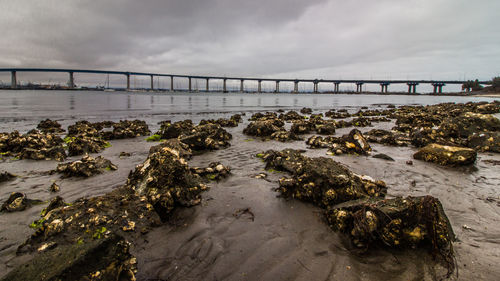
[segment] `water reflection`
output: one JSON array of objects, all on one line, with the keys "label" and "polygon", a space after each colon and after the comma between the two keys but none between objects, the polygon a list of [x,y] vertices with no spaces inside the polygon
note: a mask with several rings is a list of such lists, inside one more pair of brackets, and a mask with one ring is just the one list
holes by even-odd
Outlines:
[{"label": "water reflection", "polygon": [[76,109],[75,108],[75,99],[74,95],[71,95],[69,100],[70,104],[70,105],[69,109],[72,110]]}]

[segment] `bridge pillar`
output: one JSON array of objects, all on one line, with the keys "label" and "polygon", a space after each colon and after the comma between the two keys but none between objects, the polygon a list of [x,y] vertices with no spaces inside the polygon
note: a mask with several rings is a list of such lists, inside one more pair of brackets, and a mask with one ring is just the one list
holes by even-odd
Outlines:
[{"label": "bridge pillar", "polygon": [[173,92],[174,90],[174,76],[170,76],[170,81],[171,79],[170,83],[171,81],[170,86],[170,91]]},{"label": "bridge pillar", "polygon": [[357,82],[356,84],[357,86],[357,90],[355,91],[359,93],[362,92],[362,85],[365,83]]},{"label": "bridge pillar", "polygon": [[335,94],[336,93],[340,92],[339,88],[340,82],[335,82],[334,85],[335,85],[334,90]]},{"label": "bridge pillar", "polygon": [[279,85],[280,81],[276,81],[276,87],[275,92],[278,93],[280,92],[279,87]]},{"label": "bridge pillar", "polygon": [[210,90],[209,85],[209,80],[207,77],[206,82],[206,92],[209,92],[209,88]]},{"label": "bridge pillar", "polygon": [[127,79],[126,84],[127,82],[126,90],[129,91],[130,89],[130,74],[126,74],[126,81]]},{"label": "bridge pillar", "polygon": [[17,75],[16,71],[12,71],[11,74],[11,87],[12,89],[16,89],[17,87]]},{"label": "bridge pillar", "polygon": [[191,92],[192,90],[192,78],[190,77],[188,77],[188,91]]},{"label": "bridge pillar", "polygon": [[314,93],[318,93],[318,82],[316,79],[313,83],[313,91]]},{"label": "bridge pillar", "polygon": [[227,93],[227,79],[223,79],[223,92],[226,93]]},{"label": "bridge pillar", "polygon": [[150,77],[151,82],[150,80],[151,84],[150,82],[151,90],[154,90],[154,79],[152,74]]},{"label": "bridge pillar", "polygon": [[244,90],[244,80],[242,80],[244,79],[240,80],[240,92],[242,92],[243,94]]},{"label": "bridge pillar", "polygon": [[69,79],[68,86],[70,89],[74,89],[75,85],[74,80],[74,74],[73,72],[69,72]]},{"label": "bridge pillar", "polygon": [[443,83],[441,83],[438,88],[439,89],[439,93],[442,93],[442,89],[445,84]]},{"label": "bridge pillar", "polygon": [[381,93],[387,93],[388,91],[388,87],[389,83],[384,82],[384,83],[379,84],[381,85]]},{"label": "bridge pillar", "polygon": [[261,93],[262,91],[262,90],[261,83],[262,85],[262,80],[258,80],[258,93]]},{"label": "bridge pillar", "polygon": [[298,93],[298,87],[299,81],[294,81],[294,92],[297,93]]},{"label": "bridge pillar", "polygon": [[408,85],[408,93],[412,93],[415,94],[416,92],[416,87],[418,84],[419,83],[411,82],[406,84]]}]

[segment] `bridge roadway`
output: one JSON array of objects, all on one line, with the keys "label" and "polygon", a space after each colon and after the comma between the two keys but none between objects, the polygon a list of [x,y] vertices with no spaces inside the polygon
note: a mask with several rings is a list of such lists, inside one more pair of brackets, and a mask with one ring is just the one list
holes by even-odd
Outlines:
[{"label": "bridge roadway", "polygon": [[[333,92],[340,92],[339,84],[344,83],[356,84],[357,88],[356,92],[362,92],[363,84],[380,84],[382,93],[387,93],[389,84],[408,84],[408,93],[416,93],[416,86],[420,84],[428,84],[432,85],[435,93],[442,93],[442,88],[447,84],[462,84],[467,81],[449,80],[376,80],[354,79],[348,80],[340,79],[287,79],[265,78],[237,77],[213,76],[188,75],[174,74],[149,73],[143,72],[113,71],[99,70],[69,69],[47,68],[0,68],[0,72],[11,72],[11,88],[18,88],[17,77],[17,72],[61,72],[69,74],[68,85],[70,89],[75,87],[74,73],[103,74],[122,75],[126,76],[126,89],[130,91],[130,76],[149,76],[151,79],[151,89],[154,90],[154,77],[171,77],[170,90],[174,92],[174,78],[188,78],[188,90],[192,91],[192,79],[199,79],[206,80],[206,92],[210,91],[209,80],[223,80],[223,92],[227,92],[227,80],[231,80],[240,81],[240,91],[244,93],[244,81],[258,81],[258,88],[257,92],[262,92],[261,82],[275,82],[275,92],[279,92],[279,86],[280,82],[294,82],[294,92],[299,92],[298,87],[299,83],[313,83],[313,92],[318,92],[318,83],[332,83],[334,87]],[[479,81],[479,84],[488,85],[492,81]]]}]

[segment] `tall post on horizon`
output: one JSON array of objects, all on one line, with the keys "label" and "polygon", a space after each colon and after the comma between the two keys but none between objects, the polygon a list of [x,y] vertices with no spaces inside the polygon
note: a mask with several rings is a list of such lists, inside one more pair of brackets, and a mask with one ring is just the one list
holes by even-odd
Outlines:
[{"label": "tall post on horizon", "polygon": [[225,77],[223,80],[223,92],[226,93],[227,93],[227,80]]},{"label": "tall post on horizon", "polygon": [[297,80],[295,81],[294,82],[294,93],[298,93],[298,87],[299,81]]},{"label": "tall post on horizon", "polygon": [[151,90],[154,90],[154,76],[152,75],[150,75],[150,84]]},{"label": "tall post on horizon", "polygon": [[69,79],[68,86],[70,89],[74,89],[75,85],[74,80],[74,74],[73,72],[69,72]]},{"label": "tall post on horizon", "polygon": [[209,92],[209,78],[206,78],[206,92]]},{"label": "tall post on horizon", "polygon": [[242,78],[240,81],[240,92],[242,92],[243,94],[244,90],[244,81]]},{"label": "tall post on horizon", "polygon": [[12,71],[11,74],[11,87],[12,89],[16,89],[17,87],[17,75],[16,71]]},{"label": "tall post on horizon", "polygon": [[188,77],[188,91],[191,92],[192,90],[192,78],[190,77]]},{"label": "tall post on horizon", "polygon": [[262,91],[261,85],[262,81],[263,80],[258,80],[258,93],[261,93]]},{"label": "tall post on horizon", "polygon": [[126,75],[126,90],[129,91],[130,91],[130,75],[128,72]]},{"label": "tall post on horizon", "polygon": [[280,80],[279,82],[277,79],[276,83],[276,87],[275,92],[278,93],[280,92],[279,87]]},{"label": "tall post on horizon", "polygon": [[170,76],[171,83],[170,84],[170,91],[173,92],[174,90],[174,76]]}]

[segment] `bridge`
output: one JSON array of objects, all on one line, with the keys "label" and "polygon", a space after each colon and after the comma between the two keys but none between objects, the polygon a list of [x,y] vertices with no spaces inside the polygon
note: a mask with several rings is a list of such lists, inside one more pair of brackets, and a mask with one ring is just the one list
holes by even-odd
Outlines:
[{"label": "bridge", "polygon": [[[0,72],[11,72],[11,89],[18,89],[17,76],[19,72],[36,72],[59,73],[68,73],[69,77],[68,88],[75,89],[75,83],[74,74],[77,73],[115,75],[124,75],[126,78],[126,89],[130,91],[130,76],[149,76],[151,80],[151,90],[154,90],[154,77],[169,77],[171,81],[170,86],[170,91],[175,91],[174,86],[174,78],[181,78],[188,79],[188,91],[192,91],[192,80],[197,79],[206,80],[206,91],[210,92],[210,80],[221,80],[223,83],[223,92],[227,92],[227,81],[240,81],[240,93],[245,91],[244,85],[245,81],[254,81],[258,82],[257,92],[262,93],[262,82],[271,82],[275,83],[275,93],[280,92],[280,83],[285,82],[294,83],[294,93],[299,93],[299,83],[313,83],[313,92],[318,93],[318,84],[330,84],[334,87],[332,92],[336,93],[340,92],[340,84],[345,84],[347,83],[356,85],[356,92],[362,92],[364,84],[379,84],[381,88],[381,93],[387,93],[389,84],[406,84],[408,87],[408,93],[416,93],[417,86],[421,84],[429,84],[433,86],[433,93],[441,93],[444,86],[448,84],[457,84],[461,85],[468,81],[447,80],[372,80],[356,79],[352,80],[308,79],[288,79],[266,78],[211,76],[185,75],[120,71],[93,70],[73,69],[31,68],[0,68]],[[491,84],[491,81],[478,81],[479,84],[486,85]]]}]

